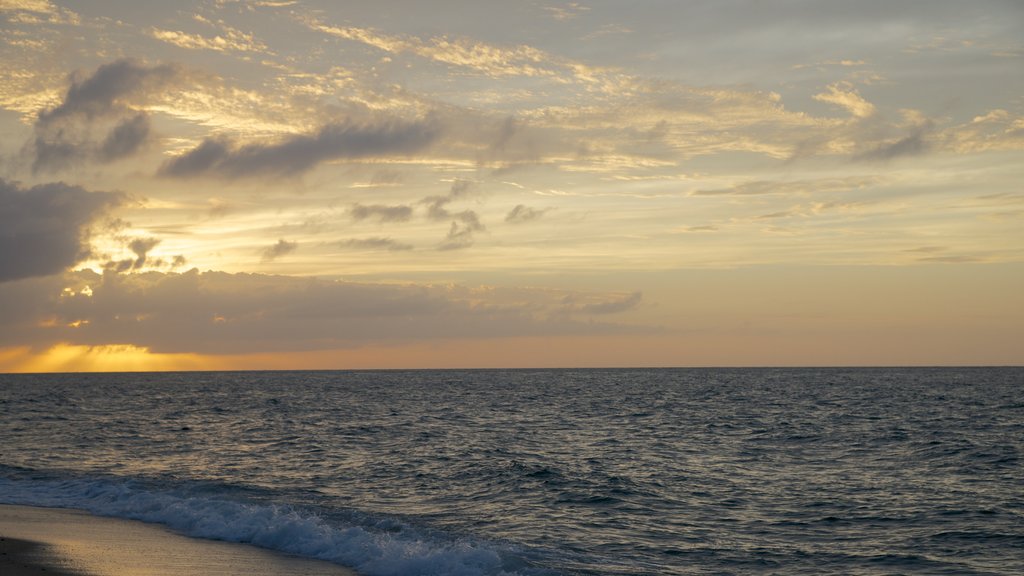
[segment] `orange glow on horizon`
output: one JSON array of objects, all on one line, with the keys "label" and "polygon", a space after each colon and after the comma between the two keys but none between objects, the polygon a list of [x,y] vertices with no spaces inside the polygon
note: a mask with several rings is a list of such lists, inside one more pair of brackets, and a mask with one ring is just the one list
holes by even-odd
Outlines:
[{"label": "orange glow on horizon", "polygon": [[164,354],[151,352],[148,348],[131,345],[109,345],[93,346],[58,344],[42,352],[34,352],[28,347],[13,348],[0,350],[0,371],[22,373],[45,372],[122,372],[145,371],[201,370],[223,369],[215,357],[195,354]]}]

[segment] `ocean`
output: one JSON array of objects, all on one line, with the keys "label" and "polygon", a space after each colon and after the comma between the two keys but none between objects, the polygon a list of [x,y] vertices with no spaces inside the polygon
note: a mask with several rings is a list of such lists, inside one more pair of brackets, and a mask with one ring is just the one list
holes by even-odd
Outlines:
[{"label": "ocean", "polygon": [[1024,574],[1024,368],[856,369],[664,369],[352,371],[0,375],[0,503],[75,508],[102,515],[160,523],[189,536],[247,543],[348,566],[367,576],[447,575],[828,574]]}]

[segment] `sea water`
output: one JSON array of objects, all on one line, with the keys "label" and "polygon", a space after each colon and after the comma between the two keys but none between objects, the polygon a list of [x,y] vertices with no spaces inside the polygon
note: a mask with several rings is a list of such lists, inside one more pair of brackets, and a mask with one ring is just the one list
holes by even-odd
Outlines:
[{"label": "sea water", "polygon": [[703,574],[1024,574],[1024,369],[1020,368],[910,369],[704,369],[159,373],[137,374],[0,375],[0,503],[66,507],[163,524],[189,536],[242,542],[346,565],[366,575]]}]

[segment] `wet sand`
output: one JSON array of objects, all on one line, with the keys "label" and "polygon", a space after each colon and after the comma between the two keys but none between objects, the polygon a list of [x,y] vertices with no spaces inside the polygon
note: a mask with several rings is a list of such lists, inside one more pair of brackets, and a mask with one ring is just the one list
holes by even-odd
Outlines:
[{"label": "wet sand", "polygon": [[289,556],[247,545],[190,538],[176,534],[159,526],[127,520],[97,517],[81,511],[6,505],[0,505],[0,573],[4,576],[310,576],[356,576],[352,571],[327,562]]}]

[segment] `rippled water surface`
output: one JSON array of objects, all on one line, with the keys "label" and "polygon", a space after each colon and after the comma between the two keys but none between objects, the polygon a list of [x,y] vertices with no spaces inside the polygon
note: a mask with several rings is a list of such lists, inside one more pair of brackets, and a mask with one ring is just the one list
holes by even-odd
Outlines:
[{"label": "rippled water surface", "polygon": [[0,375],[0,502],[75,507],[101,514],[157,521],[190,535],[245,542],[346,564],[368,575],[467,574],[1024,574],[1024,368],[966,369],[752,369],[185,373],[68,375]]}]

